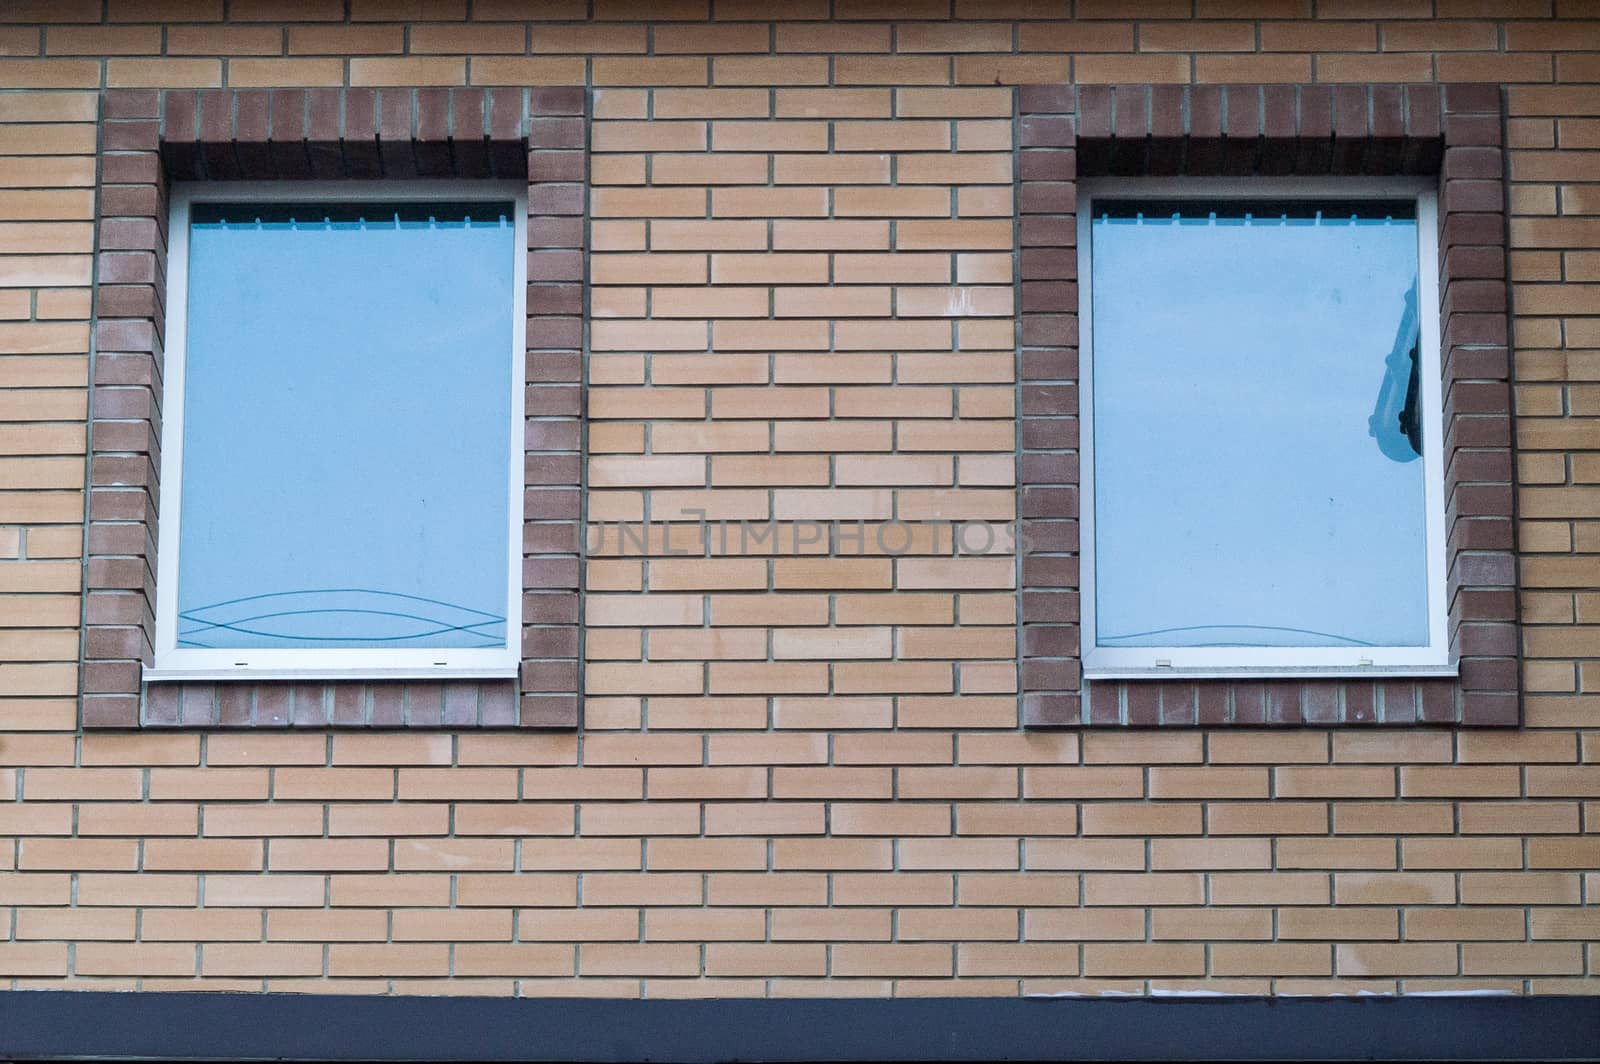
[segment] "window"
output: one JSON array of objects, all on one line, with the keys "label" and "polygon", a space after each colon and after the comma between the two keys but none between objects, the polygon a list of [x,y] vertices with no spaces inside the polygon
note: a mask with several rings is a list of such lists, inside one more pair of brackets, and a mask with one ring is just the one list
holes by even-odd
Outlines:
[{"label": "window", "polygon": [[212,184],[173,187],[155,668],[146,677],[515,675],[518,660],[524,375],[525,186],[346,182],[333,186]]},{"label": "window", "polygon": [[1436,241],[1433,194],[1422,185],[1393,180],[1237,181],[1124,179],[1083,183],[1079,213],[1081,331],[1084,667],[1087,675],[1448,673]]}]

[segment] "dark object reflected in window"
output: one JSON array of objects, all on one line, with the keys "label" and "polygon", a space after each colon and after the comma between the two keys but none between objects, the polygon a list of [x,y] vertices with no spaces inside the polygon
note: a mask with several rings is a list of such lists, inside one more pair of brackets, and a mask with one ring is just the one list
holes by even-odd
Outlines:
[{"label": "dark object reflected in window", "polygon": [[1369,434],[1374,437],[1382,454],[1395,462],[1411,462],[1422,455],[1422,421],[1419,405],[1421,400],[1420,359],[1420,325],[1417,313],[1418,290],[1414,282],[1406,295],[1404,308],[1393,347],[1385,361],[1386,370],[1369,423]]}]

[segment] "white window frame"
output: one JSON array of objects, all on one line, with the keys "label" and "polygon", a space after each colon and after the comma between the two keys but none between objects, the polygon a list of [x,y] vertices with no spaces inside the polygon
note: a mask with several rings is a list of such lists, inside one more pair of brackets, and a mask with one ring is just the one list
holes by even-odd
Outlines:
[{"label": "white window frame", "polygon": [[[1446,555],[1436,191],[1427,178],[1302,178],[1264,179],[1252,178],[1106,178],[1080,181],[1078,193],[1078,229],[1080,344],[1080,603],[1084,676],[1090,678],[1297,676],[1449,676],[1457,673],[1449,648],[1446,596]],[[1423,421],[1428,627],[1428,645],[1404,647],[1104,647],[1097,645],[1094,496],[1092,221],[1095,200],[1182,199],[1408,199],[1415,202],[1418,238],[1420,347]]]},{"label": "white window frame", "polygon": [[[333,679],[494,678],[515,676],[520,668],[522,531],[524,504],[524,390],[526,386],[526,183],[499,181],[386,181],[173,183],[169,191],[166,340],[161,472],[162,492],[157,542],[156,633],[153,665],[142,670],[145,680]],[[508,383],[511,389],[508,472],[508,539],[505,646],[494,648],[198,648],[177,646],[177,621],[184,417],[190,215],[193,204],[217,202],[271,203],[284,202],[510,202],[513,219],[513,299]]]}]

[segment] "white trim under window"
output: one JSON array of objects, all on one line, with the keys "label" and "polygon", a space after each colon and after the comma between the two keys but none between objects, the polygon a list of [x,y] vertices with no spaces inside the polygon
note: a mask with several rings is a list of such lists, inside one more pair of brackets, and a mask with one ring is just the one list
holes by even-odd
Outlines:
[{"label": "white trim under window", "polygon": [[[1455,675],[1448,646],[1444,486],[1436,202],[1433,187],[1427,179],[1350,178],[1308,179],[1109,178],[1080,181],[1078,196],[1080,387],[1081,630],[1084,675],[1089,678],[1312,676]],[[1415,203],[1418,264],[1417,312],[1424,479],[1427,638],[1425,645],[1297,646],[1099,646],[1096,622],[1096,569],[1093,274],[1092,263],[1092,224],[1096,200],[1136,201],[1147,198],[1161,200],[1275,200],[1294,199],[1407,200]]]},{"label": "white trim under window", "polygon": [[[175,183],[170,190],[165,371],[163,402],[160,517],[157,550],[155,665],[144,669],[145,680],[491,678],[516,676],[520,664],[524,466],[524,424],[527,210],[526,183],[494,181],[343,181],[335,182],[231,182]],[[199,204],[369,203],[390,201],[413,203],[510,203],[513,226],[510,330],[505,385],[510,391],[509,441],[503,643],[468,648],[375,646],[227,648],[179,646],[179,552],[181,523],[191,212]],[[363,284],[363,277],[350,277],[351,286]]]}]

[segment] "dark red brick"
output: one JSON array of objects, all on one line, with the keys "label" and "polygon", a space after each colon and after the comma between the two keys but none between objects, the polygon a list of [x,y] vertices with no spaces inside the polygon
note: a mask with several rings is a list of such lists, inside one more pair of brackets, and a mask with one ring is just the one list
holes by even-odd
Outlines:
[{"label": "dark red brick", "polygon": [[530,89],[529,110],[533,116],[583,116],[587,109],[587,91],[581,86],[540,86]]},{"label": "dark red brick", "polygon": [[410,681],[405,685],[407,709],[406,723],[414,727],[438,727],[443,721],[443,685],[435,682]]},{"label": "dark red brick", "polygon": [[1189,726],[1197,723],[1197,708],[1195,685],[1179,682],[1168,682],[1160,685],[1161,696],[1160,723],[1164,725]]},{"label": "dark red brick", "polygon": [[381,92],[378,104],[378,148],[384,176],[388,178],[415,178],[418,174],[414,152],[414,104],[412,90],[386,89]]},{"label": "dark red brick", "polygon": [[519,726],[534,729],[571,729],[579,726],[579,707],[576,695],[566,694],[548,695],[524,695],[520,700]]},{"label": "dark red brick", "polygon": [[1113,681],[1097,681],[1089,684],[1089,723],[1094,724],[1121,724],[1121,685]]},{"label": "dark red brick", "polygon": [[1075,694],[1034,692],[1025,695],[1022,700],[1022,722],[1025,727],[1033,728],[1066,727],[1076,726],[1082,723],[1082,705],[1081,696]]},{"label": "dark red brick", "polygon": [[1076,126],[1071,118],[1056,116],[1024,116],[1018,122],[1018,144],[1020,148],[1073,148],[1076,143]]},{"label": "dark red brick", "polygon": [[1214,176],[1220,173],[1223,161],[1223,97],[1221,87],[1212,85],[1192,86],[1189,91],[1189,121],[1184,172],[1197,176]]},{"label": "dark red brick", "polygon": [[349,89],[344,92],[344,104],[341,134],[345,176],[363,179],[374,179],[382,176],[382,166],[378,144],[378,103],[376,90],[368,89]]},{"label": "dark red brick", "polygon": [[1261,93],[1257,86],[1229,86],[1224,91],[1224,111],[1225,117],[1223,154],[1221,174],[1237,176],[1248,175],[1255,171],[1259,139],[1263,128],[1261,113]]},{"label": "dark red brick", "polygon": [[1455,83],[1444,86],[1444,114],[1465,113],[1498,114],[1502,110],[1500,86],[1492,84]]},{"label": "dark red brick", "polygon": [[445,88],[423,88],[416,92],[415,134],[413,148],[414,161],[418,176],[426,178],[441,178],[450,176],[455,171],[450,149],[450,90]]},{"label": "dark red brick", "polygon": [[1342,720],[1346,723],[1372,723],[1376,721],[1376,687],[1372,681],[1344,681],[1342,688],[1344,706]]},{"label": "dark red brick", "polygon": [[1300,86],[1299,95],[1299,155],[1294,169],[1297,174],[1318,175],[1327,173],[1331,167],[1334,130],[1332,90],[1327,85]]},{"label": "dark red brick", "polygon": [[1019,113],[1025,116],[1039,114],[1069,114],[1075,111],[1075,102],[1072,86],[1032,84],[1019,87],[1017,95]]},{"label": "dark red brick", "polygon": [[107,120],[140,119],[158,118],[160,114],[160,91],[155,89],[108,89],[103,96],[102,117]]}]

